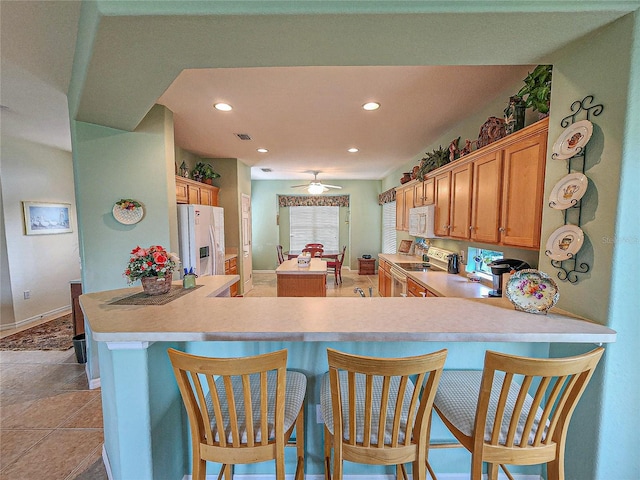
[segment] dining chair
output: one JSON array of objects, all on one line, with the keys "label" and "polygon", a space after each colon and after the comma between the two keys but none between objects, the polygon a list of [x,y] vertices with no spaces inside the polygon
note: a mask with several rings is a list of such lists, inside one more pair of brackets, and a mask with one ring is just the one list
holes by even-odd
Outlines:
[{"label": "dining chair", "polygon": [[324,248],[324,245],[320,243],[309,243],[305,245],[305,248],[313,248],[311,247],[320,248]]},{"label": "dining chair", "polygon": [[[297,450],[296,480],[302,480],[304,475],[304,427],[303,406],[306,388],[306,377],[301,373],[286,370],[287,350],[282,350],[257,356],[238,358],[214,358],[191,355],[174,349],[167,350],[187,413],[191,432],[193,470],[192,479],[205,480],[207,461],[223,464],[217,479],[224,475],[226,480],[231,480],[233,476],[233,465],[275,460],[276,480],[285,480],[284,446],[295,446]],[[290,438],[295,428],[295,439]]]},{"label": "dining chair", "polygon": [[313,257],[322,257],[322,255],[324,251],[322,248],[316,247],[310,247],[306,248],[306,247],[302,249],[302,253],[306,253],[308,252]]},{"label": "dining chair", "polygon": [[599,347],[583,355],[563,358],[541,359],[522,357],[486,351],[483,371],[445,371],[442,376],[434,404],[436,412],[457,440],[472,454],[471,467],[471,480],[481,480],[483,463],[488,463],[488,479],[497,480],[499,465],[510,480],[514,479],[504,465],[527,465],[547,463],[547,480],[563,480],[566,437],[571,416],[605,349]]},{"label": "dining chair", "polygon": [[[329,372],[324,375],[321,385],[321,409],[325,424],[324,433],[325,479],[341,480],[343,476],[343,461],[377,465],[396,465],[396,476],[407,478],[404,463],[413,462],[413,480],[426,480],[426,467],[431,471],[427,461],[432,407],[435,394],[448,351],[442,350],[426,355],[401,358],[381,358],[360,356],[327,349]],[[331,474],[331,453],[333,449],[333,478]]]},{"label": "dining chair", "polygon": [[346,245],[345,245],[336,260],[329,260],[327,263],[327,273],[334,273],[334,278],[336,286],[337,285],[342,283],[341,270],[346,250]]},{"label": "dining chair", "polygon": [[278,245],[276,246],[277,252],[278,265],[282,264],[285,260],[283,251],[283,247],[282,245]]}]

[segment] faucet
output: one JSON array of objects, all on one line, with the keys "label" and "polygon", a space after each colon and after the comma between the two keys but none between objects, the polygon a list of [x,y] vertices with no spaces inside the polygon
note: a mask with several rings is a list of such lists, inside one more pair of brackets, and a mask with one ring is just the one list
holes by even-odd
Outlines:
[{"label": "faucet", "polygon": [[361,287],[355,287],[354,289],[354,293],[359,293],[361,297],[365,297],[365,294]]}]

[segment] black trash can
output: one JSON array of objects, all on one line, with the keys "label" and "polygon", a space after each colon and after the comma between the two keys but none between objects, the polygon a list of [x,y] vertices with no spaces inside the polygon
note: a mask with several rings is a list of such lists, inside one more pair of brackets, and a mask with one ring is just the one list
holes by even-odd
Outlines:
[{"label": "black trash can", "polygon": [[77,362],[82,364],[86,363],[87,359],[86,348],[86,342],[85,333],[73,336],[73,343],[75,351]]}]

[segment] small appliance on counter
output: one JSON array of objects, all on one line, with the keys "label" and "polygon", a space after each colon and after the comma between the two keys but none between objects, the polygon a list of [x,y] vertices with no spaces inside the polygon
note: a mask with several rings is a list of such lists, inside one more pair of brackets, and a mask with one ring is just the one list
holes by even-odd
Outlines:
[{"label": "small appliance on counter", "polygon": [[459,273],[459,269],[458,254],[453,253],[449,254],[448,259],[447,272],[451,274],[457,274]]},{"label": "small appliance on counter", "polygon": [[517,259],[498,259],[488,264],[491,269],[492,275],[493,289],[489,293],[489,297],[502,297],[503,278],[503,274],[521,270],[531,268],[527,262]]}]

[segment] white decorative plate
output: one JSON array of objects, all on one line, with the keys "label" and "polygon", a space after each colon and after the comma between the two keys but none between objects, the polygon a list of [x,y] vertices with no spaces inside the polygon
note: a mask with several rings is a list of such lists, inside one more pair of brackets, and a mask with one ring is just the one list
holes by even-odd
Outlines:
[{"label": "white decorative plate", "polygon": [[582,246],[584,237],[583,231],[577,226],[569,224],[560,227],[551,234],[546,244],[545,254],[553,260],[560,261],[570,259],[579,251]]},{"label": "white decorative plate", "polygon": [[575,205],[582,197],[586,191],[588,186],[588,179],[583,173],[571,173],[562,178],[554,187],[549,198],[549,206],[556,209],[563,210]]},{"label": "white decorative plate", "polygon": [[553,145],[553,151],[552,158],[562,160],[570,158],[579,153],[580,153],[591,137],[593,129],[592,123],[586,119],[575,123],[566,128]]},{"label": "white decorative plate", "polygon": [[142,206],[133,208],[132,209],[124,208],[117,204],[115,204],[112,211],[114,217],[120,224],[130,225],[138,223],[143,217],[144,213]]},{"label": "white decorative plate", "polygon": [[525,269],[515,272],[509,279],[506,286],[506,296],[514,305],[517,310],[523,311],[529,313],[545,313],[557,303],[559,296],[557,285],[548,275],[540,271],[533,269]]}]

